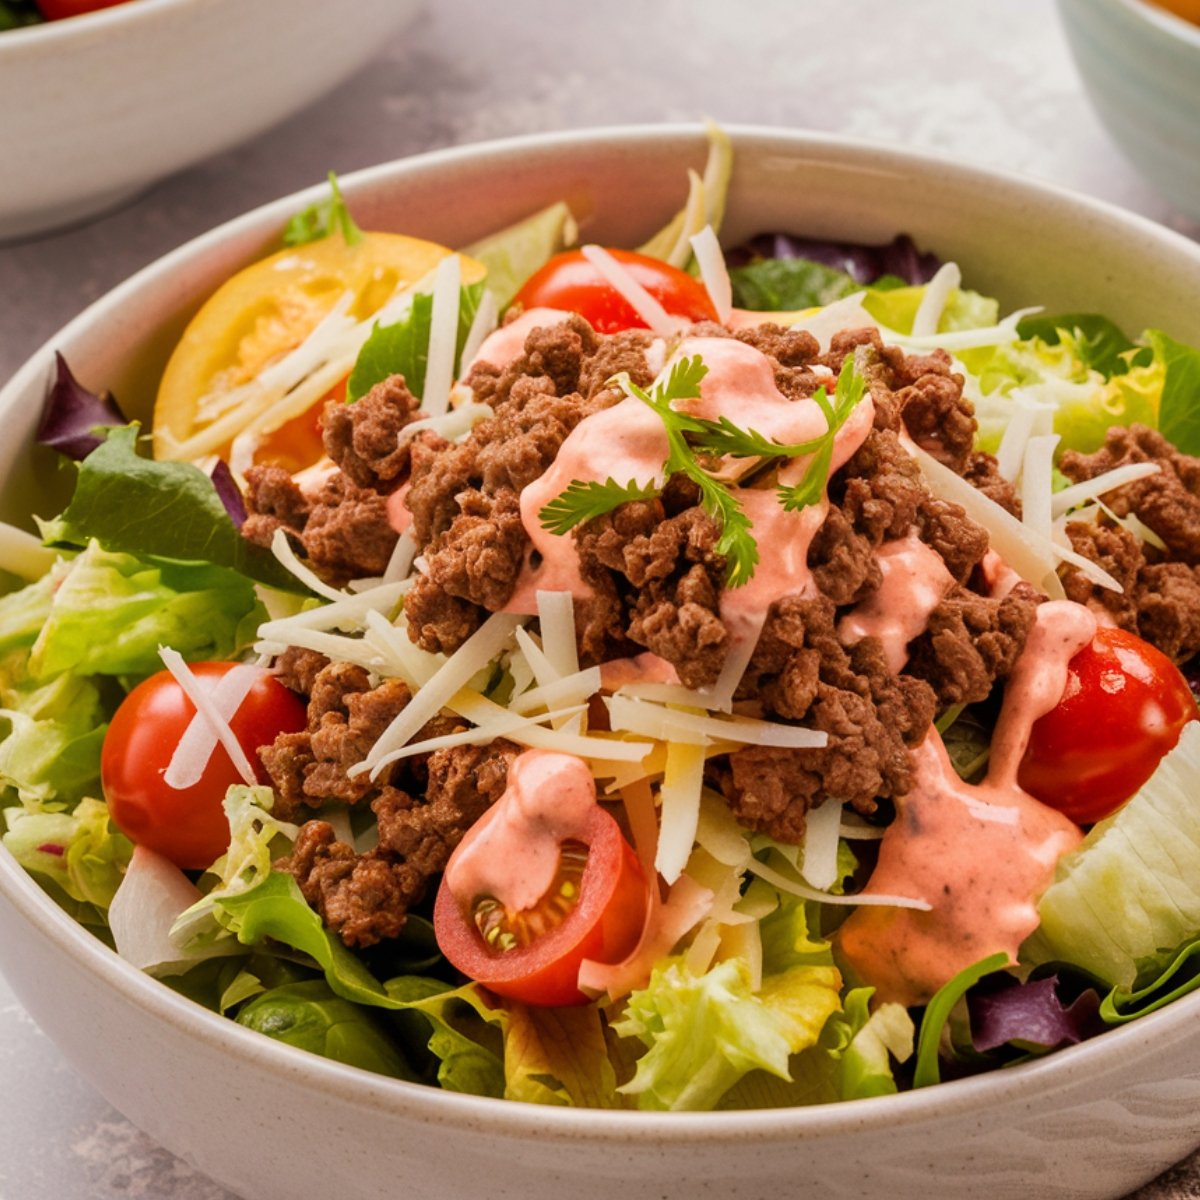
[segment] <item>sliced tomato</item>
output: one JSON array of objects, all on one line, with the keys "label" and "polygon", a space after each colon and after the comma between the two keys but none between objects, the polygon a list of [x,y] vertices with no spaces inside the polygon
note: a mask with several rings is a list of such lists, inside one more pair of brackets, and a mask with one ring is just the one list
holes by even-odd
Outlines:
[{"label": "sliced tomato", "polygon": [[[218,288],[191,320],[170,358],[160,384],[154,411],[154,456],[192,459],[226,451],[242,420],[259,415],[251,402],[233,406],[232,417],[222,410],[221,397],[255,378],[262,370],[300,345],[345,294],[353,296],[348,315],[360,321],[368,319],[402,286],[423,280],[452,251],[433,242],[392,233],[368,233],[351,245],[339,233],[278,252],[239,271]],[[462,258],[462,279],[469,283],[484,276],[483,264]],[[312,399],[280,415],[275,427],[303,415]]]},{"label": "sliced tomato", "polygon": [[1150,778],[1163,756],[1176,745],[1183,726],[1197,716],[1197,705],[1186,680],[1171,660],[1138,636],[1115,628],[1100,628],[1091,642],[1071,659],[1064,694],[1056,707],[1036,721],[1017,776],[1020,787],[1080,824],[1091,824],[1111,814]]},{"label": "sliced tomato", "polygon": [[37,6],[47,20],[57,20],[81,15],[127,2],[127,0],[36,0]]},{"label": "sliced tomato", "polygon": [[[635,328],[647,328],[646,324],[625,299],[577,249],[554,256],[521,287],[514,300],[525,308],[545,307],[580,313],[597,331],[609,333]],[[609,250],[610,254],[672,315],[683,317],[692,322],[717,321],[717,313],[704,286],[687,273],[660,260],[629,251]]]},{"label": "sliced tomato", "polygon": [[538,1006],[569,1006],[588,1002],[578,986],[579,967],[585,959],[606,963],[619,962],[632,952],[642,931],[647,903],[647,886],[642,867],[614,819],[599,806],[593,809],[581,838],[560,846],[560,868],[553,885],[533,909],[512,913],[489,897],[480,897],[464,909],[443,879],[434,905],[434,929],[441,952],[459,971],[500,995]]},{"label": "sliced tomato", "polygon": [[[185,869],[202,869],[212,864],[228,847],[230,832],[222,802],[229,785],[244,782],[227,751],[218,743],[197,783],[176,790],[162,779],[179,741],[197,711],[174,677],[164,669],[136,686],[119,706],[107,730],[101,753],[101,783],[113,822],[135,843],[148,847]],[[264,670],[230,721],[230,727],[256,770],[260,783],[270,783],[256,755],[259,748],[272,742],[279,733],[300,731],[306,725],[306,707],[300,699]],[[235,663],[201,662],[189,667],[201,686],[211,691]]]}]

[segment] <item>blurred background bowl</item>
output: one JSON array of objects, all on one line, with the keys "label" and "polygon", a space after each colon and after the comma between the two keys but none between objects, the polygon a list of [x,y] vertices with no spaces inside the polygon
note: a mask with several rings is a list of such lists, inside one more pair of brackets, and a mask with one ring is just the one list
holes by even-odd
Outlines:
[{"label": "blurred background bowl", "polygon": [[0,241],[57,228],[113,207],[162,177],[264,131],[334,87],[368,59],[414,12],[419,0],[358,0],[340,9],[323,0],[134,0],[90,14],[0,33]]},{"label": "blurred background bowl", "polygon": [[1059,8],[1067,38],[1089,97],[1102,122],[1127,157],[1182,213],[1200,220],[1200,25],[1143,0],[1059,0]]}]

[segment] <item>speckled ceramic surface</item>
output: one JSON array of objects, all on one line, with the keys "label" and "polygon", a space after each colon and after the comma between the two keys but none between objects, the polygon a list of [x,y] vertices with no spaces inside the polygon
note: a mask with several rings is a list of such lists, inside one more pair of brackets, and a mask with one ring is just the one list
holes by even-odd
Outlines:
[{"label": "speckled ceramic surface", "polygon": [[1130,160],[1181,210],[1200,220],[1200,27],[1141,0],[1058,0],[1072,52],[1097,113]]},{"label": "speckled ceramic surface", "polygon": [[354,20],[335,19],[326,0],[133,0],[92,14],[6,32],[0,38],[0,239],[12,238],[63,225],[115,205],[164,176],[265,130],[328,90],[378,50],[381,39],[412,17],[417,0],[354,0]]},{"label": "speckled ceramic surface", "polygon": [[[308,1196],[317,1174],[322,1192],[352,1200],[393,1194],[401,1179],[405,1194],[430,1198],[571,1196],[591,1200],[740,1196],[1028,1197],[1118,1198],[1200,1144],[1200,996],[1026,1068],[916,1093],[817,1109],[734,1114],[660,1115],[546,1110],[441,1093],[371,1076],[291,1051],[197,1008],[130,968],[54,908],[5,856],[0,856],[0,962],[19,998],[86,1078],[155,1139],[248,1200]],[[731,238],[765,227],[878,239],[904,228],[933,250],[960,261],[968,278],[1009,306],[1032,301],[1064,309],[1094,306],[1134,329],[1152,320],[1184,338],[1200,341],[1200,247],[1139,218],[1057,191],[949,163],[811,135],[742,130],[728,228]],[[682,169],[704,157],[697,129],[571,134],[432,155],[351,176],[344,183],[361,223],[461,243],[563,194],[595,213],[588,236],[629,242],[656,225],[676,206]],[[104,298],[53,339],[85,381],[111,386],[136,409],[180,324],[213,284],[264,247],[305,195],[278,202],[184,247]],[[14,520],[40,492],[39,459],[25,448],[50,364],[46,348],[0,394],[0,410],[13,436],[0,446],[1,515]]]}]

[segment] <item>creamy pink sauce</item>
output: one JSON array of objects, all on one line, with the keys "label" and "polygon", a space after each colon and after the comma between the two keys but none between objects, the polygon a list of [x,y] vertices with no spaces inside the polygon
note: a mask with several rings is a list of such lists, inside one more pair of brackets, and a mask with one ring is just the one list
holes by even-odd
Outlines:
[{"label": "creamy pink sauce", "polygon": [[999,599],[1008,595],[1021,580],[1021,576],[1006,564],[998,552],[989,548],[980,563],[980,568],[990,596]]},{"label": "creamy pink sauce", "polygon": [[471,367],[479,363],[486,363],[500,369],[506,367],[523,353],[526,339],[535,328],[557,326],[574,314],[567,311],[544,307],[536,307],[527,310],[510,322],[499,327],[485,338],[473,359],[463,367],[463,377],[467,375]]},{"label": "creamy pink sauce", "polygon": [[601,690],[613,692],[627,685],[637,683],[654,683],[676,685],[680,683],[676,669],[670,662],[648,651],[635,656],[610,660],[600,665],[601,679]]},{"label": "creamy pink sauce", "polygon": [[[540,524],[539,511],[574,481],[660,482],[669,447],[660,418],[649,408],[633,397],[584,419],[565,440],[550,468],[521,492],[521,520],[541,561],[536,567],[525,567],[507,610],[525,613],[536,611],[535,596],[538,589],[569,590],[578,600],[589,596],[572,539],[549,533]],[[696,398],[679,404],[682,411],[709,419],[728,417],[734,424],[785,444],[802,443],[819,437],[828,429],[825,415],[813,400],[790,401],[776,388],[772,362],[757,349],[731,338],[685,338],[672,355],[675,360],[699,355],[708,369]],[[824,503],[789,513],[778,503],[773,489],[742,489],[737,495],[752,523],[752,535],[760,548],[760,561],[748,585],[721,591],[720,611],[733,645],[756,640],[770,604],[782,595],[811,593],[814,586],[807,564],[808,549],[828,510]],[[856,407],[835,438],[831,470],[836,471],[863,443],[874,422],[874,407],[868,395]],[[799,481],[807,461],[798,458],[779,472],[783,484]]]},{"label": "creamy pink sauce", "polygon": [[561,842],[582,839],[590,815],[597,802],[595,784],[588,766],[576,756],[534,748],[519,755],[509,768],[506,789],[498,801],[473,825],[449,859],[444,875],[445,883],[464,911],[479,897],[494,897],[512,911],[532,909],[551,888],[559,868]]},{"label": "creamy pink sauce", "polygon": [[386,513],[389,526],[396,532],[400,534],[405,533],[412,523],[412,515],[407,506],[407,497],[412,481],[407,481],[389,495],[386,501]]},{"label": "creamy pink sauce", "polygon": [[1077,825],[1017,787],[1016,776],[1034,721],[1057,703],[1066,687],[1068,660],[1094,637],[1097,621],[1087,608],[1069,601],[1049,601],[1039,607],[1035,624],[1007,686],[993,741],[989,773],[981,786],[967,785],[955,774],[939,736],[932,730],[913,755],[916,777],[913,789],[898,805],[897,817],[882,839],[878,863],[865,892],[925,899],[930,911],[865,906],[856,910],[837,933],[842,953],[863,980],[876,988],[876,1000],[914,1005],[926,1002],[940,986],[971,963],[1001,950],[1014,962],[1020,945],[1038,925],[1036,901],[1052,880],[1056,861],[1081,841]]},{"label": "creamy pink sauce", "polygon": [[838,636],[844,645],[853,645],[865,637],[874,636],[882,643],[889,668],[898,675],[908,659],[907,644],[926,628],[930,615],[953,585],[954,581],[941,556],[912,532],[904,538],[884,543],[875,554],[883,577],[879,588],[838,622]]}]

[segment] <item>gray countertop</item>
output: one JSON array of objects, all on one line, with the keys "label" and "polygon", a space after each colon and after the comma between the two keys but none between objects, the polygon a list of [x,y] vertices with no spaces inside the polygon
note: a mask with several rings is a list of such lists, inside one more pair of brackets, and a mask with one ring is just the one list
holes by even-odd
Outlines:
[{"label": "gray countertop", "polygon": [[[574,6],[534,0],[441,0],[338,91],[255,141],[176,176],[105,219],[68,231],[0,249],[0,379],[6,379],[32,351],[86,304],[165,251],[247,208],[338,173],[433,148],[513,134],[585,126],[698,119],[816,129],[929,149],[1046,179],[1125,206],[1198,238],[1200,226],[1175,213],[1123,160],[1088,108],[1048,0],[748,0],[735,6],[727,0],[619,0]],[[0,1101],[4,1146],[0,1159],[0,1200],[108,1200],[169,1197],[173,1200],[236,1200],[134,1129],[77,1076],[0,981]],[[1137,1193],[1138,1200],[1200,1198],[1199,1155]],[[334,18],[353,19],[348,4]]]}]

